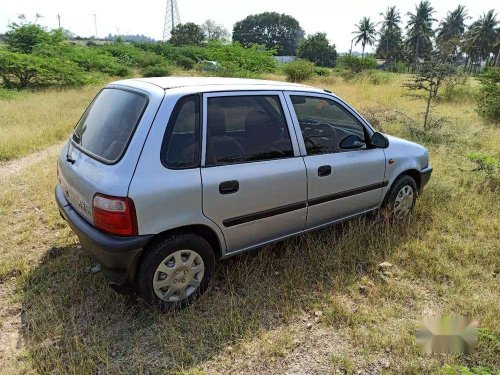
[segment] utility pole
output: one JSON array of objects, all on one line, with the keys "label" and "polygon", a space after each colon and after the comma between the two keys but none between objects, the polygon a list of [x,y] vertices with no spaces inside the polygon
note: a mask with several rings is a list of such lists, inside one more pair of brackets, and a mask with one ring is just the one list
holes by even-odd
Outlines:
[{"label": "utility pole", "polygon": [[95,39],[97,39],[97,27],[96,14],[94,13],[90,15],[93,16],[94,20],[95,34]]},{"label": "utility pole", "polygon": [[61,18],[60,14],[57,14],[58,24],[58,28],[61,29]]}]

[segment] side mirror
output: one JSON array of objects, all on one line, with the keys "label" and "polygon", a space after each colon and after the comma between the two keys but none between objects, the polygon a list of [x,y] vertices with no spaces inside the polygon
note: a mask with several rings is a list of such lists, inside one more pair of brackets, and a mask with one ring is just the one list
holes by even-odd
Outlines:
[{"label": "side mirror", "polygon": [[349,135],[349,136],[345,138],[340,142],[339,147],[343,149],[359,149],[365,146],[366,145],[365,143],[359,136],[355,135]]},{"label": "side mirror", "polygon": [[386,136],[381,133],[377,132],[375,132],[372,136],[370,143],[371,146],[377,148],[387,148],[389,145],[389,140]]}]

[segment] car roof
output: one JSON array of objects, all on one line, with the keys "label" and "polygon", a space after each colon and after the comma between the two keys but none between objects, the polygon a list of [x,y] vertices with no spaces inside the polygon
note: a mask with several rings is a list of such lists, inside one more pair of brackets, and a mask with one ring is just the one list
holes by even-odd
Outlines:
[{"label": "car roof", "polygon": [[292,90],[319,90],[313,87],[295,83],[291,83],[279,81],[252,79],[232,78],[210,77],[155,77],[153,78],[137,78],[113,82],[112,84],[126,85],[134,83],[148,83],[159,87],[166,90],[167,89],[206,86],[224,86],[220,88],[222,89],[226,88],[231,85],[234,89],[237,86],[253,87],[261,89],[280,89],[284,88]]}]

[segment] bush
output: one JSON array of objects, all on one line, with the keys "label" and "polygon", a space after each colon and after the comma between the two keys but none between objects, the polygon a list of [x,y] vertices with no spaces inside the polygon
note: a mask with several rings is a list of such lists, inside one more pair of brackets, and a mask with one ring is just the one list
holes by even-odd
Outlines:
[{"label": "bush", "polygon": [[465,156],[472,162],[477,166],[470,172],[478,172],[482,174],[483,178],[484,186],[491,189],[492,191],[496,191],[500,189],[500,161],[497,157],[483,153],[470,153]]},{"label": "bush", "polygon": [[27,24],[17,25],[15,23],[11,30],[5,34],[5,41],[8,49],[14,52],[26,53],[27,54],[32,53],[33,48],[37,45],[45,42],[49,42],[51,38],[51,34],[42,27],[36,24]]},{"label": "bush", "polygon": [[390,82],[392,78],[390,73],[385,72],[376,70],[369,70],[365,72],[364,72],[366,77],[367,77],[369,83],[375,85],[386,84]]},{"label": "bush", "polygon": [[83,71],[73,62],[56,58],[45,57],[28,54],[0,51],[0,75],[3,81],[3,86],[8,89],[13,88],[19,89],[50,86],[67,86],[80,85],[88,83],[88,79]]},{"label": "bush", "polygon": [[473,92],[468,84],[468,80],[469,76],[463,71],[459,71],[447,79],[444,84],[444,89],[442,93],[438,98],[444,101],[453,102],[470,99],[473,95]]},{"label": "bush", "polygon": [[163,64],[161,65],[157,65],[149,66],[143,69],[142,72],[143,77],[161,77],[168,76],[172,75],[172,70],[170,66]]},{"label": "bush", "polygon": [[314,71],[316,75],[321,76],[329,76],[331,72],[331,70],[327,68],[321,67],[315,67]]},{"label": "bush", "polygon": [[370,69],[374,69],[377,67],[377,63],[375,59],[370,57],[365,57],[361,58],[353,56],[345,55],[340,57],[339,57],[337,62],[340,67],[350,70],[354,72],[358,73],[362,71]]},{"label": "bush", "polygon": [[67,43],[63,43],[57,46],[46,44],[42,44],[38,46],[33,50],[33,54],[40,56],[60,59],[61,60],[71,61],[75,63],[84,70],[88,72],[101,72],[109,75],[123,77],[129,75],[130,72],[127,66],[118,62],[117,59],[104,50],[97,47],[89,47],[77,46]]},{"label": "bush", "polygon": [[300,59],[295,60],[295,61],[288,63],[284,65],[283,70],[286,75],[289,82],[302,82],[312,77],[315,72],[315,68],[314,64],[308,61]]},{"label": "bush", "polygon": [[277,63],[273,56],[274,55],[274,51],[263,50],[257,46],[246,48],[237,43],[226,45],[216,41],[212,41],[207,46],[207,55],[205,60],[215,61],[224,67],[224,66],[236,68],[240,71],[246,71],[246,74],[257,74],[271,72],[275,71]]},{"label": "bush", "polygon": [[118,63],[114,57],[105,52],[101,51],[98,48],[74,47],[69,50],[67,56],[79,66],[89,72],[95,71],[105,73],[112,76],[124,77],[130,74],[129,69],[125,65]]},{"label": "bush", "polygon": [[197,62],[193,59],[189,57],[183,55],[179,55],[175,60],[175,64],[179,66],[185,70],[188,70],[193,69],[196,63]]},{"label": "bush", "polygon": [[499,124],[500,122],[500,67],[492,67],[485,70],[478,78],[481,83],[481,86],[478,98],[478,105],[477,112],[486,120]]},{"label": "bush", "polygon": [[124,64],[130,66],[135,66],[140,68],[144,68],[148,66],[159,65],[164,62],[164,58],[151,51],[145,51],[131,44],[117,42],[100,46],[97,48],[99,52],[103,52],[107,55],[111,55],[115,58],[117,63]]}]

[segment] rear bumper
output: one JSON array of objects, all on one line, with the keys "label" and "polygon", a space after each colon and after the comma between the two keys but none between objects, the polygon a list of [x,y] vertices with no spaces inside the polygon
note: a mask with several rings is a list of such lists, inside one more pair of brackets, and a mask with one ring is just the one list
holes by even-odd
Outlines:
[{"label": "rear bumper", "polygon": [[420,171],[420,192],[422,191],[424,187],[429,181],[433,170],[431,166],[429,166]]},{"label": "rear bumper", "polygon": [[61,188],[58,184],[55,190],[55,196],[61,215],[78,237],[81,244],[86,253],[100,264],[112,287],[119,292],[128,292],[132,291],[134,277],[136,270],[137,262],[144,247],[154,235],[148,235],[129,237],[123,237],[107,234],[98,230],[84,219],[80,214],[75,211],[64,195]]}]

